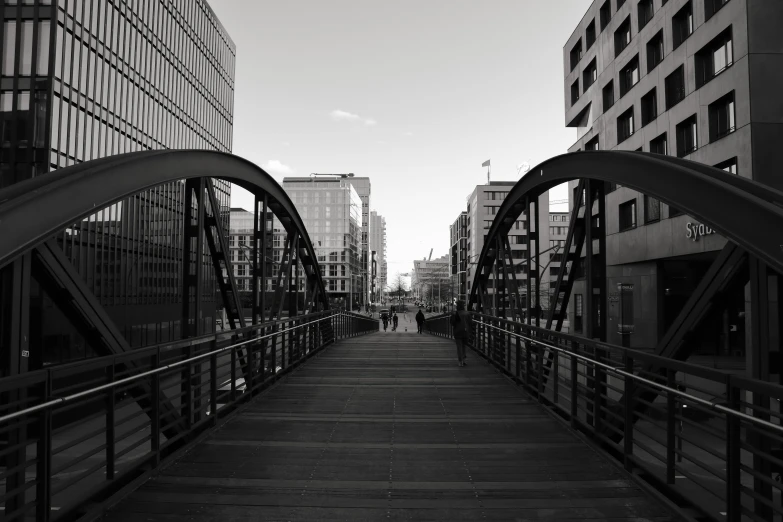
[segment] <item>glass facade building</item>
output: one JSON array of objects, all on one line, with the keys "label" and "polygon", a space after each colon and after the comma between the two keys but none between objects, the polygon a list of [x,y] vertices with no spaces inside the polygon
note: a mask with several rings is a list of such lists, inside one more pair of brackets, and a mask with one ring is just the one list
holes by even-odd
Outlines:
[{"label": "glass facade building", "polygon": [[[231,152],[232,140],[235,45],[204,0],[7,0],[1,5],[0,101],[1,127],[0,188],[68,165],[112,155],[152,149],[204,149]],[[184,200],[184,183],[177,182],[160,186],[101,210],[64,231],[58,241],[92,291],[134,348],[179,337],[181,314]],[[35,288],[32,316],[39,315],[42,327],[37,341],[46,348],[40,364],[64,362],[91,355],[43,293]],[[205,332],[213,330],[217,288],[209,260],[205,254],[204,314],[199,327]],[[224,230],[228,233],[230,184],[216,180],[215,184]]]},{"label": "glass facade building", "polygon": [[341,178],[327,180],[312,178],[285,178],[282,186],[295,205],[302,219],[316,253],[326,288],[334,304],[356,311],[363,302],[363,286],[362,215],[362,201],[358,193],[349,180]]}]

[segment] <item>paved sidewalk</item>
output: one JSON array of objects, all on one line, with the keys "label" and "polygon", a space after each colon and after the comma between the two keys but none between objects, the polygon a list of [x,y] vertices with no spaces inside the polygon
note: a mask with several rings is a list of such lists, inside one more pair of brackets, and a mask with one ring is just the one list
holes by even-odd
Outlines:
[{"label": "paved sidewalk", "polygon": [[545,413],[543,409],[469,351],[467,367],[458,368],[454,343],[428,335],[418,335],[411,328],[345,340],[325,351],[252,404],[206,440],[116,506],[105,519],[112,521],[311,520],[539,520],[666,521],[677,519],[639,489],[620,472]]}]

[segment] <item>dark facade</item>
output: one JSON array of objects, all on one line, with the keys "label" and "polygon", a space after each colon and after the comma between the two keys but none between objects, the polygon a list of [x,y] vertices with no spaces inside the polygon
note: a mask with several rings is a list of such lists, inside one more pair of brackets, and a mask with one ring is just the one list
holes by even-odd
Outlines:
[{"label": "dark facade", "polygon": [[450,276],[452,292],[456,299],[468,302],[467,272],[468,264],[468,249],[467,245],[468,213],[464,210],[450,227]]},{"label": "dark facade", "polygon": [[[779,0],[671,0],[637,1],[595,0],[563,49],[565,110],[566,125],[577,128],[578,140],[569,150],[628,150],[670,155],[701,162],[781,189],[783,180],[777,167],[783,160],[783,107],[774,93],[783,90],[783,42],[779,29],[783,6]],[[625,187],[610,186],[606,199],[606,245],[608,309],[605,314],[609,342],[640,348],[654,348],[693,290],[704,272],[726,242],[719,234],[692,233],[706,228],[679,210]],[[727,302],[713,310],[696,337],[696,353],[716,364],[716,358],[736,358],[726,364],[738,364],[746,350],[746,319],[744,290],[740,289]],[[577,281],[569,308],[571,323],[578,333],[585,287]]]},{"label": "dark facade", "polygon": [[[2,187],[73,164],[112,155],[152,149],[191,148],[231,152],[232,138],[235,46],[205,1],[173,2],[158,0],[26,0],[2,7],[0,101],[2,116],[2,156],[0,160],[0,183]],[[66,229],[58,240],[86,283],[134,348],[179,337],[181,312],[182,221],[184,217],[184,183],[170,183],[115,204]],[[32,314],[41,323],[37,341],[46,348],[38,362],[42,364],[62,362],[90,355],[78,335],[71,331],[54,306],[33,282],[31,294]],[[205,255],[204,315],[199,326],[205,333],[215,328],[216,288],[209,261]],[[215,181],[226,233],[228,233],[230,184]]]}]

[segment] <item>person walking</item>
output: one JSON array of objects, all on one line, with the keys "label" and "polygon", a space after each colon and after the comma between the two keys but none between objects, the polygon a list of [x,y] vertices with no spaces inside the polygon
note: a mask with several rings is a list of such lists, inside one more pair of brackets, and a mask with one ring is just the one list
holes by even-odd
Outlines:
[{"label": "person walking", "polygon": [[382,316],[383,327],[385,332],[387,329],[387,328],[389,320],[388,315],[384,314]]},{"label": "person walking", "polygon": [[418,312],[415,317],[417,323],[418,333],[422,335],[422,331],[423,325],[425,321],[425,317],[421,308]]},{"label": "person walking", "polygon": [[396,331],[396,330],[398,326],[398,317],[396,313],[393,316],[392,320],[392,324],[393,326],[392,331]]},{"label": "person walking", "polygon": [[465,303],[461,300],[457,302],[457,309],[451,317],[450,322],[453,327],[453,334],[457,348],[458,364],[461,367],[466,365],[465,343],[468,339],[471,328],[471,315],[465,309]]}]

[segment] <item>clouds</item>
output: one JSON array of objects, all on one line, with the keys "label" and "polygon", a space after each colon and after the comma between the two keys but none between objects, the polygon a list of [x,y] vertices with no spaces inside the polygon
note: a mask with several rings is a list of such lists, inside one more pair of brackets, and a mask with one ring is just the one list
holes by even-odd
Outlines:
[{"label": "clouds", "polygon": [[345,122],[362,123],[367,126],[373,126],[377,124],[375,120],[371,118],[364,118],[356,114],[337,109],[330,112],[330,117],[335,121],[341,122]]},{"label": "clouds", "polygon": [[290,167],[284,164],[278,160],[269,160],[261,167],[266,171],[270,173],[281,174],[293,174],[294,170]]}]

